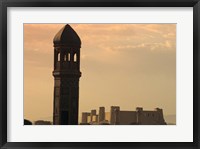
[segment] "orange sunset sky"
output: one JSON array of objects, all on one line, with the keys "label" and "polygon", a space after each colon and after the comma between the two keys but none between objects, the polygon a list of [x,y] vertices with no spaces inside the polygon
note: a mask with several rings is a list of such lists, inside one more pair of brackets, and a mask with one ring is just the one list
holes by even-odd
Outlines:
[{"label": "orange sunset sky", "polygon": [[[79,84],[80,85],[79,94],[79,120],[81,116],[81,112],[88,112],[92,109],[97,109],[101,106],[105,107],[108,112],[111,106],[119,106],[123,110],[135,110],[136,107],[142,107],[146,110],[152,110],[157,107],[162,108],[165,115],[176,115],[176,24],[70,24],[80,37],[82,42],[81,52],[80,67],[82,74]],[[53,36],[66,24],[24,24],[24,118],[28,119],[32,121],[39,120],[48,120],[52,121],[53,117],[53,91],[54,79],[52,75],[53,67]]]}]

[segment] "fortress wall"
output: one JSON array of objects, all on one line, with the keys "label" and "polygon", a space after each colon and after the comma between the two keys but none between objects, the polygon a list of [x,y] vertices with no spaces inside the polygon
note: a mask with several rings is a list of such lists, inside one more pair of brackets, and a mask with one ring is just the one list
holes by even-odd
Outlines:
[{"label": "fortress wall", "polygon": [[140,118],[140,124],[145,125],[163,125],[165,123],[162,113],[161,113],[158,111],[142,111],[139,116]]},{"label": "fortress wall", "polygon": [[109,123],[112,125],[154,125],[165,125],[166,123],[164,119],[163,112],[163,110],[158,108],[157,108],[153,111],[144,111],[143,108],[139,107],[136,108],[136,111],[120,111],[120,107],[116,106],[112,106],[110,112],[105,112],[105,108],[104,107],[100,107],[99,110],[99,115],[97,115],[96,110],[91,110],[91,113],[85,112],[82,113],[82,121],[83,123],[100,124],[101,122],[104,123]]},{"label": "fortress wall", "polygon": [[137,120],[137,112],[135,111],[120,111],[119,114],[119,124],[121,125],[125,125],[136,124]]}]

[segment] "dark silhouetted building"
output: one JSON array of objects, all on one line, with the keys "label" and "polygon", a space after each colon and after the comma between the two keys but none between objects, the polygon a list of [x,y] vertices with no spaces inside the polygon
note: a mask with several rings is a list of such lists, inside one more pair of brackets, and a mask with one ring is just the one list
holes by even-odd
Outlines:
[{"label": "dark silhouetted building", "polygon": [[79,78],[81,77],[80,66],[80,55],[81,41],[79,37],[76,32],[72,29],[70,25],[67,24],[56,34],[53,41],[54,45],[54,68],[53,72],[54,80],[54,97],[53,120],[53,124],[56,125],[77,125],[78,123],[78,118],[79,96]]},{"label": "dark silhouetted building", "polygon": [[34,124],[37,125],[51,125],[53,124],[49,121],[39,120],[37,122],[36,120]]},{"label": "dark silhouetted building", "polygon": [[24,125],[32,125],[32,122],[26,119],[24,119]]}]

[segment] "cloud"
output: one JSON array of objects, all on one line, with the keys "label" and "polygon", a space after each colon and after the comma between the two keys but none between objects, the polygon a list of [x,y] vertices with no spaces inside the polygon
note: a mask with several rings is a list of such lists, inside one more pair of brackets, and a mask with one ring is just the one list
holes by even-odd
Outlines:
[{"label": "cloud", "polygon": [[155,43],[144,43],[133,45],[127,45],[117,46],[109,47],[105,48],[106,51],[111,52],[127,51],[136,50],[148,50],[155,51],[170,50],[174,50],[175,48],[176,47],[169,42],[170,41],[164,41],[166,42],[161,43],[163,42]]},{"label": "cloud", "polygon": [[[162,53],[163,52],[174,52],[176,49],[176,24],[71,24],[72,28],[77,32],[80,37],[82,41],[81,56],[81,61],[87,61],[87,59],[91,61],[96,61],[113,64],[123,57],[124,53],[127,57],[127,52],[140,51],[157,53],[156,52]],[[24,41],[25,59],[34,61],[35,57],[42,59],[42,58],[46,59],[48,54],[52,59],[53,55],[53,38],[58,31],[65,25],[63,24],[24,24]],[[37,62],[37,66],[47,66],[49,63],[41,60]],[[138,55],[135,52],[134,55]]]},{"label": "cloud", "polygon": [[[105,49],[114,48],[119,45],[121,46],[128,47],[139,47],[143,45],[150,46],[149,50],[160,48],[167,46],[169,50],[175,43],[175,24],[72,24],[71,26],[74,28],[81,38],[82,42],[82,47],[85,47],[86,50],[90,47],[94,49],[98,47],[105,47]],[[53,38],[60,28],[64,26],[64,24],[24,24],[24,46],[25,50],[32,50],[39,49],[38,52],[42,52],[47,53],[52,52],[53,46]]]}]

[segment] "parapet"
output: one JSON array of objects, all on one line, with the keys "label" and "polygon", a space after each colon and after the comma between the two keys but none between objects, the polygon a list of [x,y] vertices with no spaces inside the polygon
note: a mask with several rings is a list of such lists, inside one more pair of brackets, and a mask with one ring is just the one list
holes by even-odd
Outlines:
[{"label": "parapet", "polygon": [[143,111],[143,108],[141,107],[136,107],[136,111]]},{"label": "parapet", "polygon": [[155,108],[155,111],[162,112],[162,109],[158,108]]}]

